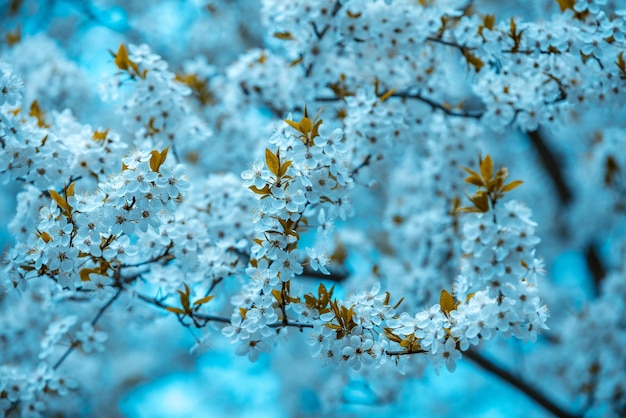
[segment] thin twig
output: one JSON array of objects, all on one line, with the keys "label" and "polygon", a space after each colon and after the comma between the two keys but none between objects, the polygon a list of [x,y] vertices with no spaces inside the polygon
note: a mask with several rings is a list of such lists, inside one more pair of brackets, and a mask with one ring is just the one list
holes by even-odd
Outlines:
[{"label": "thin twig", "polygon": [[[397,92],[387,96],[390,98],[397,98],[418,100],[430,106],[431,108],[440,110],[449,116],[456,117],[479,119],[483,116],[484,112],[482,111],[456,111],[448,107],[429,98],[425,97],[418,93]],[[313,100],[320,102],[336,102],[344,99],[338,97],[317,97]]]},{"label": "thin twig", "polygon": [[[96,324],[105,312],[114,302],[120,295],[123,290],[120,286],[117,291],[100,309],[92,320],[90,325],[95,326]],[[73,341],[68,348],[59,359],[52,367],[53,371],[54,370],[58,369],[76,348],[81,345]],[[20,403],[19,399],[18,401],[12,403],[10,407],[6,410],[5,415],[8,416],[15,410]]]},{"label": "thin twig", "polygon": [[321,279],[334,282],[342,282],[350,276],[347,272],[343,271],[331,270],[329,276],[319,271],[312,270],[309,265],[305,265],[301,274],[295,277],[302,278],[308,278]]},{"label": "thin twig", "polygon": [[385,353],[386,355],[391,356],[411,355],[416,354],[423,354],[427,352],[423,350],[408,351],[400,350],[386,350]]},{"label": "thin twig", "polygon": [[[208,322],[216,322],[228,324],[231,324],[231,319],[227,317],[211,315],[192,312],[192,315],[187,314],[187,316],[191,316],[195,319],[199,319]],[[303,323],[288,321],[285,322],[281,321],[266,325],[271,328],[293,327],[301,329],[306,328],[313,328],[312,324]],[[138,293],[135,293],[136,297],[148,303],[163,309],[171,308],[170,306],[157,299]]]}]

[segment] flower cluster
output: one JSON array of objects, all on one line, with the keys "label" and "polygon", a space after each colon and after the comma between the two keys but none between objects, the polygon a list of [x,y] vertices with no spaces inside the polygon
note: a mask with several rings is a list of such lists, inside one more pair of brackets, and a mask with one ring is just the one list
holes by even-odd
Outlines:
[{"label": "flower cluster", "polygon": [[64,187],[60,193],[53,189],[29,203],[39,209],[38,222],[33,231],[24,235],[24,241],[18,242],[9,254],[12,267],[9,271],[10,286],[23,288],[23,284],[32,277],[49,276],[63,288],[89,290],[101,298],[112,296],[114,283],[119,286],[120,266],[130,263],[137,252],[137,247],[131,240],[132,234],[145,233],[148,229],[159,230],[161,219],[175,210],[181,200],[181,194],[188,186],[187,178],[181,165],[174,167],[164,164],[167,154],[166,148],[163,152],[138,150],[123,159],[123,171],[101,183],[95,193],[76,194],[74,182]]},{"label": "flower cluster", "polygon": [[[322,123],[318,118],[310,119],[305,109],[304,117],[298,122],[289,120],[277,130],[271,141],[277,146],[277,151],[265,150],[265,161],[258,160],[241,175],[246,185],[259,197],[255,215],[255,244],[252,249],[250,267],[246,272],[252,279],[232,301],[238,309],[233,316],[232,326],[223,331],[236,342],[242,341],[238,352],[256,359],[257,351],[267,346],[259,344],[261,336],[268,338],[276,333],[267,328],[279,324],[288,325],[287,306],[299,300],[290,296],[290,279],[303,273],[303,262],[305,252],[298,248],[301,230],[317,219],[323,219],[328,225],[337,217],[344,219],[352,214],[347,193],[353,181],[345,158],[346,148],[341,130],[335,130],[329,135],[320,134],[319,130]],[[306,248],[311,268],[329,274],[326,265],[329,260],[322,248]]]},{"label": "flower cluster", "polygon": [[1,90],[7,92],[0,109],[0,146],[3,152],[0,158],[0,180],[5,184],[11,180],[18,180],[32,184],[40,189],[59,188],[64,180],[71,177],[76,178],[96,179],[112,171],[116,158],[121,157],[121,152],[127,147],[121,141],[119,136],[109,130],[94,130],[88,125],[82,125],[77,122],[69,110],[47,116],[37,101],[32,103],[28,112],[21,109],[21,89],[22,81],[9,70],[7,66],[2,66],[2,80],[6,80]]},{"label": "flower cluster", "polygon": [[391,306],[389,293],[378,295],[379,287],[374,287],[371,292],[358,294],[340,302],[331,300],[325,288],[320,287],[317,298],[310,295],[306,298],[307,317],[313,319],[316,329],[309,340],[313,342],[314,355],[358,370],[362,364],[383,364],[389,357],[395,357],[398,362],[403,354],[427,354],[436,369],[445,364],[450,371],[455,370],[455,363],[468,348],[492,337],[496,334],[534,340],[538,332],[546,328],[547,310],[541,303],[537,291],[537,278],[543,274],[541,262],[534,258],[534,246],[538,243],[528,209],[514,201],[507,202],[502,208],[495,203],[521,182],[504,183],[508,172],[503,168],[494,173],[492,159],[488,156],[480,162],[481,174],[466,168],[470,175],[466,181],[482,188],[471,198],[476,207],[462,208],[458,211],[480,212],[466,217],[463,227],[465,237],[462,246],[465,255],[461,263],[461,274],[454,285],[454,296],[443,289],[438,304],[413,315],[406,312],[395,313],[399,304]]},{"label": "flower cluster", "polygon": [[11,106],[18,106],[21,102],[21,91],[23,88],[23,83],[21,79],[14,74],[12,72],[7,63],[0,62],[0,106],[6,105]]},{"label": "flower cluster", "polygon": [[[193,151],[210,136],[210,131],[200,119],[189,113],[189,105],[185,99],[192,93],[192,89],[184,83],[185,79],[168,70],[168,63],[159,56],[153,53],[147,45],[129,45],[128,50],[124,44],[120,44],[117,53],[113,53],[115,65],[122,71],[117,76],[109,80],[110,86],[105,95],[117,99],[121,93],[125,99],[118,110],[124,116],[124,127],[134,135],[136,145],[162,148],[168,146],[175,146],[175,150],[180,147],[183,151],[192,152],[183,139],[195,136]],[[129,77],[132,83],[127,87]]]}]

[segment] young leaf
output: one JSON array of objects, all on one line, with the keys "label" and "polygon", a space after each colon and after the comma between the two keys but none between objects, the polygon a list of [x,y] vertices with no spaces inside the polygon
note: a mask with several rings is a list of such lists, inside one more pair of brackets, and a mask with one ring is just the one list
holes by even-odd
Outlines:
[{"label": "young leaf", "polygon": [[81,270],[80,269],[79,276],[82,282],[86,282],[91,281],[90,277],[88,276],[92,273],[98,273],[98,270],[96,269],[86,268]]},{"label": "young leaf", "polygon": [[626,62],[624,59],[624,51],[622,51],[618,54],[618,58],[616,64],[620,70],[622,76],[626,76]]},{"label": "young leaf", "polygon": [[288,124],[293,128],[299,131],[300,131],[300,127],[299,123],[296,122],[291,120],[285,119],[284,122]]},{"label": "young leaf", "polygon": [[396,89],[391,89],[379,97],[379,101],[382,102],[383,102],[393,95],[395,93]]},{"label": "young leaf", "polygon": [[173,307],[166,307],[166,310],[170,312],[172,312],[178,314],[185,315],[186,313],[185,311],[179,308]]},{"label": "young leaf", "polygon": [[282,304],[282,296],[281,291],[280,291],[276,289],[272,289],[271,293],[279,304]]},{"label": "young leaf", "polygon": [[476,192],[474,195],[469,197],[469,198],[475,206],[480,212],[485,212],[489,211],[489,197],[487,193],[481,190],[481,191]]},{"label": "young leaf", "polygon": [[306,134],[310,132],[312,127],[312,123],[310,119],[307,117],[303,117],[299,124],[300,130],[303,134]]},{"label": "young leaf", "polygon": [[283,162],[280,166],[278,173],[278,177],[283,177],[286,173],[288,169],[291,165],[293,161],[292,160],[288,160],[288,161]]},{"label": "young leaf", "polygon": [[169,150],[169,146],[164,149],[164,150],[160,152],[156,150],[151,151],[151,155],[150,164],[151,170],[158,173],[161,165],[165,162]]},{"label": "young leaf", "polygon": [[277,176],[279,176],[279,160],[277,156],[268,149],[266,149],[265,154],[266,159],[266,163],[271,172]]},{"label": "young leaf", "polygon": [[290,32],[286,31],[287,32],[275,32],[273,35],[275,38],[283,40],[292,40],[294,39]]},{"label": "young leaf", "polygon": [[49,193],[51,197],[57,204],[60,207],[67,212],[69,212],[70,211],[70,207],[67,202],[59,193],[54,190],[50,189]]},{"label": "young leaf", "polygon": [[443,313],[448,317],[449,313],[455,309],[455,304],[454,299],[451,294],[444,289],[444,290],[441,291],[440,298],[440,306]]},{"label": "young leaf", "polygon": [[508,192],[515,189],[516,188],[522,184],[523,184],[523,181],[519,180],[515,180],[517,181],[513,181],[507,184],[502,188],[502,192]]},{"label": "young leaf", "polygon": [[207,303],[213,299],[214,297],[213,295],[209,295],[209,296],[204,297],[195,301],[194,304],[195,305],[201,305]]},{"label": "young leaf", "polygon": [[102,141],[106,140],[106,138],[110,130],[110,128],[103,131],[95,130],[91,138],[95,141]]},{"label": "young leaf", "polygon": [[467,50],[466,49],[462,52],[467,62],[474,67],[475,71],[478,72],[481,70],[485,63],[476,56]]},{"label": "young leaf", "polygon": [[75,182],[73,182],[67,187],[65,195],[66,194],[67,198],[68,197],[74,196],[75,192],[74,191],[75,186]]},{"label": "young leaf", "polygon": [[130,63],[128,52],[124,44],[122,42],[118,49],[117,55],[112,53],[114,57],[114,61],[117,67],[122,70],[127,71],[129,67]]},{"label": "young leaf", "polygon": [[32,102],[30,109],[29,116],[34,117],[37,119],[37,123],[38,127],[42,128],[46,128],[50,126],[45,123],[44,116],[45,116],[44,112],[41,109],[39,105],[37,100],[36,100]]},{"label": "young leaf", "polygon": [[53,238],[51,237],[49,233],[44,231],[38,234],[41,239],[46,243],[48,243],[51,241],[53,241]]},{"label": "young leaf", "polygon": [[402,343],[402,339],[397,335],[393,333],[393,329],[391,328],[384,328],[384,332],[386,337],[391,341],[398,343]]},{"label": "young leaf", "polygon": [[485,181],[489,181],[491,178],[493,174],[493,162],[489,154],[481,161],[480,165],[480,169],[482,176],[482,177]]}]

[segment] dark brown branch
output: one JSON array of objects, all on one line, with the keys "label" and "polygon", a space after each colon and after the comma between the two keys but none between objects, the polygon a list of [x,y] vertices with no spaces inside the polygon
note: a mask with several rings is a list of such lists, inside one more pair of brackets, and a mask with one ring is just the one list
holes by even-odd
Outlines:
[{"label": "dark brown branch", "polygon": [[[456,111],[447,107],[444,105],[417,93],[398,92],[387,96],[390,98],[397,98],[418,100],[430,106],[431,108],[440,110],[449,116],[456,117],[479,119],[483,116],[484,112],[482,111]],[[334,102],[342,100],[340,97],[316,97],[314,101],[323,102]]]},{"label": "dark brown branch", "polygon": [[565,181],[563,175],[560,165],[556,156],[552,150],[548,146],[540,131],[536,130],[528,133],[528,136],[532,144],[535,148],[538,154],[541,163],[549,175],[556,189],[561,205],[567,205],[572,199],[572,193],[569,186]]},{"label": "dark brown branch", "polygon": [[532,385],[524,380],[492,362],[476,351],[470,349],[462,354],[483,369],[492,374],[498,377],[516,388],[540,405],[545,409],[557,417],[581,417],[581,415],[571,413],[562,408],[549,399]]},{"label": "dark brown branch", "polygon": [[[528,133],[528,136],[538,155],[541,163],[550,177],[559,197],[559,201],[562,206],[568,205],[573,199],[573,195],[570,187],[565,181],[563,172],[556,156],[546,143],[544,138],[540,131],[536,130]],[[593,279],[593,284],[596,294],[600,294],[600,287],[602,280],[606,274],[606,270],[594,244],[590,242],[584,249],[585,258]]]},{"label": "dark brown branch", "polygon": [[444,40],[440,38],[431,37],[427,37],[426,40],[455,48],[459,50],[463,53],[465,53],[465,51],[476,49],[475,47],[469,47],[453,42]]},{"label": "dark brown branch", "polygon": [[[231,324],[231,319],[227,317],[203,314],[194,312],[186,315],[193,317],[191,318],[209,322],[217,322],[227,324]],[[312,324],[303,323],[287,321],[282,321],[266,325],[271,328],[293,327],[301,330],[305,328],[313,328]],[[149,297],[139,293],[136,293],[136,297],[148,303],[163,309],[169,308],[170,306],[157,299]],[[182,318],[183,315],[179,314],[175,314]]]},{"label": "dark brown branch", "polygon": [[440,110],[449,116],[458,117],[479,119],[483,116],[484,112],[482,111],[456,111],[451,109],[440,103],[434,101],[430,99],[419,94],[412,94],[399,92],[391,95],[390,97],[413,99],[428,104],[431,108]]},{"label": "dark brown branch", "polygon": [[597,247],[593,243],[589,243],[586,247],[584,252],[585,254],[585,258],[593,279],[594,289],[597,296],[601,293],[601,283],[606,275],[606,270],[598,253]]}]

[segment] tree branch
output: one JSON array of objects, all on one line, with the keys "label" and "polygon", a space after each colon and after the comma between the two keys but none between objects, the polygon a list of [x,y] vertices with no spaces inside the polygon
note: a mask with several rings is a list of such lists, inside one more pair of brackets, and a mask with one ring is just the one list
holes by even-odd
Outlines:
[{"label": "tree branch", "polygon": [[581,417],[581,415],[574,414],[566,411],[549,399],[532,385],[524,380],[492,362],[476,351],[471,349],[462,353],[463,355],[486,371],[498,377],[516,388],[526,395],[555,416],[566,418],[568,417],[575,418]]},{"label": "tree branch", "polygon": [[584,252],[586,261],[589,269],[592,275],[594,288],[596,295],[599,295],[601,292],[601,283],[606,275],[606,269],[603,264],[599,254],[597,248],[593,243],[589,243],[586,247]]},{"label": "tree branch", "polygon": [[[121,286],[112,297],[100,308],[95,317],[91,320],[91,325],[95,326],[96,324],[105,312],[114,302],[120,295],[123,290]],[[52,367],[53,371],[54,370],[58,369],[76,348],[80,346],[78,343],[72,342],[68,348],[59,359]],[[19,400],[10,405],[10,406],[5,413],[7,417],[15,410],[20,403]]]},{"label": "tree branch", "polygon": [[479,119],[483,116],[484,112],[482,111],[456,111],[451,109],[440,103],[434,101],[417,93],[418,94],[411,94],[404,92],[400,92],[389,95],[390,97],[405,98],[417,100],[427,104],[433,109],[437,109],[442,111],[449,116],[458,117]]},{"label": "tree branch", "polygon": [[342,282],[350,276],[347,272],[343,271],[332,270],[329,275],[323,274],[322,272],[313,270],[308,265],[304,265],[302,274],[295,276],[301,278],[310,278],[321,279],[334,282]]},{"label": "tree branch", "polygon": [[[528,136],[538,155],[541,163],[546,171],[549,175],[556,189],[561,205],[564,206],[568,205],[573,199],[573,194],[570,187],[565,180],[557,158],[553,151],[549,147],[540,131],[536,130],[528,133]],[[601,283],[606,274],[606,270],[598,253],[596,246],[592,243],[588,243],[584,250],[585,258],[593,279],[593,286],[597,296],[600,292]]]},{"label": "tree branch", "polygon": [[537,130],[528,133],[528,136],[532,144],[535,148],[539,156],[540,161],[549,175],[555,187],[558,194],[560,203],[563,205],[569,204],[573,197],[570,187],[565,181],[556,156],[552,150],[548,146],[542,134]]},{"label": "tree branch", "polygon": [[[208,322],[217,322],[227,324],[231,324],[231,319],[227,317],[203,314],[194,312],[185,315],[193,318]],[[266,325],[271,328],[293,327],[298,328],[301,330],[305,328],[313,328],[312,324],[303,323],[288,321],[286,322],[281,321]],[[172,307],[159,300],[139,293],[134,293],[138,298],[148,303],[163,309],[166,309]],[[175,314],[180,317],[182,314]]]},{"label": "tree branch", "polygon": [[[398,98],[418,100],[428,105],[433,109],[437,109],[442,111],[449,116],[456,117],[479,119],[483,116],[484,112],[482,111],[456,111],[444,105],[426,97],[425,97],[418,93],[398,92],[387,96],[390,98]],[[317,97],[313,100],[320,102],[335,102],[343,99],[339,97]],[[383,94],[379,94],[378,97],[384,96]]]}]

